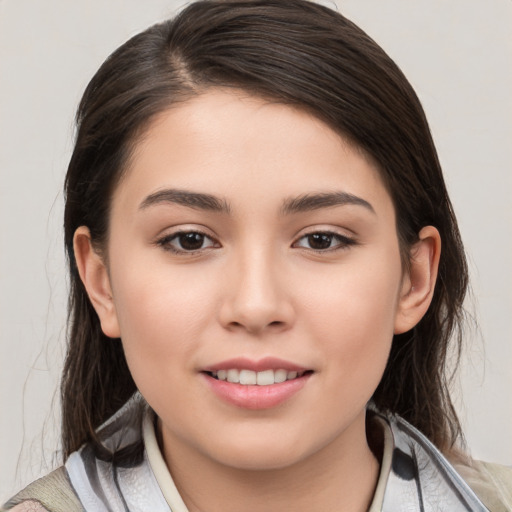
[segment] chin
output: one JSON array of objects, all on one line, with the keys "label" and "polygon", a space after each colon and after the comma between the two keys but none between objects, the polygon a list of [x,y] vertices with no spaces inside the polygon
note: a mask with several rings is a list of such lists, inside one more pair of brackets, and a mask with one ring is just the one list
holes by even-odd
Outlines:
[{"label": "chin", "polygon": [[[263,435],[259,434],[257,439],[250,440],[243,436],[237,437],[241,441],[235,444],[232,442],[228,444],[224,443],[216,444],[215,449],[210,452],[210,457],[225,466],[240,470],[255,471],[267,471],[278,470],[290,467],[306,459],[309,454],[305,447],[303,442],[280,435],[270,435],[272,434]],[[222,447],[220,451],[216,447]],[[312,448],[311,452],[316,451]]]},{"label": "chin", "polygon": [[278,452],[274,447],[270,447],[263,454],[260,450],[248,451],[244,453],[223,454],[223,460],[217,461],[224,465],[236,470],[253,471],[275,471],[291,467],[304,459],[303,454],[291,453],[286,453]]}]

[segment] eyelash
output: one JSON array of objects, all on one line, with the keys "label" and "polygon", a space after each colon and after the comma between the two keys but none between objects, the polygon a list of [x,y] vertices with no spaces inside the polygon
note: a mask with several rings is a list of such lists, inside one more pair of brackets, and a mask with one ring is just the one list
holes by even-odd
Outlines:
[{"label": "eyelash", "polygon": [[201,248],[193,250],[179,249],[173,246],[172,243],[175,240],[179,240],[180,237],[186,235],[199,235],[207,239],[212,241],[211,247],[215,246],[217,242],[213,240],[213,238],[205,233],[199,230],[182,230],[163,237],[157,241],[157,245],[161,246],[163,249],[168,251],[174,254],[185,255],[194,255],[198,253],[203,251],[208,248]]},{"label": "eyelash", "polygon": [[[185,255],[195,255],[211,247],[215,247],[218,243],[210,236],[199,230],[186,230],[179,231],[163,237],[156,242],[158,246],[174,254]],[[358,243],[355,239],[330,231],[324,231],[318,230],[302,235],[291,247],[301,247],[307,250],[322,254],[322,253],[333,252],[346,249]],[[203,240],[207,239],[211,241],[211,245],[197,249],[188,250],[184,249],[179,249],[173,246],[172,242],[185,235],[197,235],[204,237]],[[336,239],[338,243],[333,247],[329,247],[322,249],[316,249],[312,247],[308,247],[298,246],[299,241],[316,235],[319,235],[330,238],[330,242]]]},{"label": "eyelash", "polygon": [[329,231],[320,231],[315,231],[302,235],[294,245],[295,246],[299,241],[316,235],[320,235],[324,237],[329,237],[331,241],[335,240],[339,243],[333,247],[328,247],[324,249],[315,249],[311,247],[304,247],[304,249],[312,251],[316,253],[320,253],[333,252],[347,249],[348,247],[356,245],[357,241],[354,239],[340,234],[335,232]]}]

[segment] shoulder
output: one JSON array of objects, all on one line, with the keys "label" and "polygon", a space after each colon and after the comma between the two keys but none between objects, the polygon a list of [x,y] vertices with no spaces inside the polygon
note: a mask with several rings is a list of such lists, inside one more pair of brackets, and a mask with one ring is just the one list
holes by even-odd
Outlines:
[{"label": "shoulder", "polygon": [[478,496],[491,512],[507,512],[512,510],[512,468],[496,464],[479,461],[472,461],[468,464],[453,464],[456,470]]},{"label": "shoulder", "polygon": [[29,512],[83,512],[83,508],[71,484],[65,467],[60,467],[46,476],[37,480],[18,493],[5,504],[3,506],[2,511]]}]

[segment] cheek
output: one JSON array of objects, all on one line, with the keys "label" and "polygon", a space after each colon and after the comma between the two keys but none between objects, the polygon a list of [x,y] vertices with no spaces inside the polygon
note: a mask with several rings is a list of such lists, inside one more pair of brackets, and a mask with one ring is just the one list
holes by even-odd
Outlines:
[{"label": "cheek", "polygon": [[372,392],[379,382],[385,367],[391,346],[401,280],[401,266],[397,251],[389,250],[375,255],[371,262],[362,258],[353,264],[349,263],[322,277],[317,275],[315,281],[308,283],[309,295],[303,299],[308,311],[305,317],[309,322],[308,328],[324,351],[329,361],[336,361],[336,364],[325,366],[333,382],[338,382],[341,378],[350,383],[351,390],[359,389],[365,393]]},{"label": "cheek", "polygon": [[356,255],[344,264],[328,268],[319,273],[303,273],[303,294],[302,301],[309,312],[309,317],[321,319],[320,324],[329,329],[334,323],[340,330],[340,335],[370,331],[382,331],[386,334],[392,334],[401,283],[401,265],[397,250],[391,249],[368,253],[365,258]]},{"label": "cheek", "polygon": [[144,379],[148,374],[152,380],[159,379],[163,385],[175,376],[175,367],[191,368],[194,360],[193,356],[207,323],[214,313],[210,294],[205,283],[192,276],[187,271],[155,266],[139,267],[138,271],[130,271],[130,264],[117,268],[113,275],[115,304],[121,332],[121,336],[128,363],[136,382],[139,375]]}]

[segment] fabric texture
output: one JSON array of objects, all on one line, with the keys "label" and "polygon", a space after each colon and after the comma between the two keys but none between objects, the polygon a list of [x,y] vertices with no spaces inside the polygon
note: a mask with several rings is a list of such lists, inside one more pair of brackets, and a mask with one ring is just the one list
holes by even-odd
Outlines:
[{"label": "fabric texture", "polygon": [[32,500],[27,500],[29,501],[24,501],[20,504],[16,505],[12,510],[14,512],[51,512],[47,508],[43,507],[40,502]]},{"label": "fabric texture", "polygon": [[472,465],[454,465],[455,468],[491,512],[512,512],[512,468],[496,464],[488,463],[480,461],[473,461]]},{"label": "fabric texture", "polygon": [[15,510],[31,512],[38,512],[41,510],[48,510],[52,512],[85,512],[72,486],[67,473],[64,467],[60,467],[48,475],[33,482],[4,505],[5,510],[9,510],[15,506],[22,503],[24,504]]},{"label": "fabric texture", "polygon": [[[27,487],[5,505],[5,510],[20,512],[137,512],[188,512],[161,455],[155,435],[155,416],[140,395],[136,394],[126,405],[99,429],[104,449],[100,453],[88,444],[71,455],[64,466]],[[476,461],[472,466],[457,465],[457,471],[422,434],[397,415],[384,415],[376,411],[369,411],[368,424],[377,429],[383,439],[381,470],[370,512],[510,512],[512,508],[512,469]]]}]

